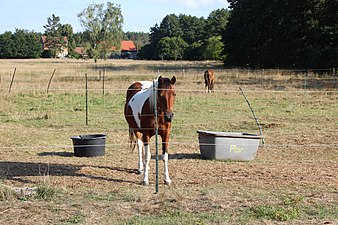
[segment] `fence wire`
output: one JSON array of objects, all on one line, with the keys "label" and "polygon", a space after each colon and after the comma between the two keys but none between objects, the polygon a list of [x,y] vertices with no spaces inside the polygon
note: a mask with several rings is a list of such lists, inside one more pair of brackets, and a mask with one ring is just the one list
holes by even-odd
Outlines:
[{"label": "fence wire", "polygon": [[[303,95],[312,94],[321,94],[335,96],[338,92],[338,86],[336,70],[333,68],[325,69],[297,70],[239,70],[241,69],[228,70],[216,69],[216,71],[223,80],[216,84],[215,94],[228,94],[239,93],[239,90],[233,89],[224,89],[227,81],[232,80],[231,86],[249,86],[244,89],[246,93],[265,95],[266,94],[284,94],[290,96],[297,94]],[[43,93],[47,92],[46,88],[41,85],[38,87],[26,87],[30,84],[35,85],[36,81],[48,84],[48,94],[51,95],[61,93],[77,93],[83,96],[85,91],[84,87],[72,87],[66,88],[62,86],[62,82],[76,81],[79,86],[84,86],[84,78],[82,75],[78,76],[57,76],[57,71],[54,79],[49,88],[49,79],[41,79],[22,77],[19,69],[15,77],[0,75],[0,92],[2,92],[0,99],[13,95],[17,92],[30,93]],[[149,77],[156,77],[160,74],[172,76],[174,74],[181,79],[176,88],[176,93],[189,94],[193,95],[205,92],[203,81],[201,77],[203,70],[199,69],[184,69],[180,70],[171,70],[151,71]],[[100,92],[104,91],[103,99],[110,94],[125,94],[126,88],[117,87],[113,88],[108,85],[114,83],[114,79],[122,79],[123,73],[119,72],[113,72],[117,74],[107,75],[104,79],[107,83],[101,88],[90,86],[87,90],[97,96]],[[267,143],[265,147],[270,148],[304,147],[309,148],[337,148],[338,143],[316,144],[296,144],[292,143],[276,144],[271,144]],[[72,149],[73,145],[35,145],[27,146],[13,145],[11,146],[0,146],[0,149]],[[198,141],[178,142],[169,142],[170,146],[189,145],[196,149],[198,148]],[[110,132],[119,131],[124,132],[128,131],[127,124],[125,127],[121,126],[116,126],[112,129],[103,128],[97,129]],[[0,118],[15,118],[27,116],[28,117],[33,114],[20,112],[9,116],[0,114]],[[66,111],[51,108],[52,114],[62,114],[66,113],[68,118],[79,116],[73,115]],[[89,76],[90,83],[97,85],[101,84],[102,78],[96,76]],[[119,117],[123,121],[122,109],[121,112],[105,115],[106,119]],[[308,118],[336,120],[338,118],[333,116],[324,118],[320,115],[312,115]],[[128,146],[128,143],[109,143],[105,146],[109,148],[113,148],[117,146]],[[278,86],[273,85],[290,85],[293,89],[279,90]],[[177,129],[173,127],[172,132],[188,131],[190,129],[185,127]],[[216,119],[221,122],[227,120],[227,116],[223,115],[223,117]],[[184,139],[184,136],[174,134],[176,139]],[[98,116],[102,114],[90,111],[92,116]],[[267,84],[271,89],[261,89]],[[269,78],[268,82],[262,81],[261,78]],[[247,75],[239,79],[240,73]],[[57,88],[53,87],[54,83],[61,86]],[[329,88],[322,88],[321,85],[328,85]],[[200,125],[200,123],[191,123],[188,125]],[[10,87],[11,93],[6,93]],[[217,89],[218,84],[223,88]],[[320,72],[320,76],[313,73]],[[68,128],[63,128],[60,130],[68,130]],[[317,86],[313,83],[320,82]],[[264,118],[269,121],[269,116]],[[305,122],[302,126],[308,126]],[[233,81],[238,78],[237,83]],[[209,95],[211,99],[215,96]],[[281,82],[277,79],[281,77]],[[39,116],[38,112],[34,116]],[[332,76],[327,77],[328,73]],[[188,88],[185,86],[193,86]],[[138,76],[131,76],[136,78]]]}]

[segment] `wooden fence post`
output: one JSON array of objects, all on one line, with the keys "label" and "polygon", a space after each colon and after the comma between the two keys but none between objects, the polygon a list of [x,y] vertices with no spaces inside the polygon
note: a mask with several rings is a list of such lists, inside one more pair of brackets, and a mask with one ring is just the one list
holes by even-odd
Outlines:
[{"label": "wooden fence post", "polygon": [[16,68],[15,68],[12,76],[11,79],[9,90],[10,93],[12,86],[16,72]]},{"label": "wooden fence post", "polygon": [[56,70],[55,68],[50,78],[47,88],[47,93],[48,95],[49,88],[54,75],[56,71]]}]

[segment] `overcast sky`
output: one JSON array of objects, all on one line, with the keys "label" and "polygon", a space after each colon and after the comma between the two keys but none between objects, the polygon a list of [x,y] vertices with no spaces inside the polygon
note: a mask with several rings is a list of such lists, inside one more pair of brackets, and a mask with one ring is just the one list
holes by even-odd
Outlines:
[{"label": "overcast sky", "polygon": [[[83,29],[80,24],[77,15],[81,12],[89,5],[93,3],[105,3],[108,1],[98,0],[94,1],[84,0],[0,0],[0,35],[6,31],[10,31],[14,32],[16,28],[39,32],[45,32],[43,27],[47,22],[47,18],[54,14],[60,17],[61,24],[70,24],[74,27],[74,32],[82,31]],[[222,8],[227,8],[229,5],[226,0],[123,0],[110,0],[110,2],[120,5],[124,19],[123,31],[138,31],[149,32],[150,27],[160,23],[165,16],[169,14],[183,14],[207,18],[210,13],[214,10]]]}]

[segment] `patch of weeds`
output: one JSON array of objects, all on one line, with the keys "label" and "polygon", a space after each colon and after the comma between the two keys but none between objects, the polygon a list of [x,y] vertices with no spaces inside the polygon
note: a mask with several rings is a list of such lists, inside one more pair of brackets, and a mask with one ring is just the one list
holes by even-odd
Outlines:
[{"label": "patch of weeds", "polygon": [[137,199],[136,195],[134,193],[130,192],[124,192],[126,193],[122,193],[121,196],[121,200],[125,201],[126,202],[135,202]]},{"label": "patch of weeds", "polygon": [[301,209],[304,202],[304,197],[302,196],[294,196],[290,197],[284,197],[281,199],[281,203],[276,205],[263,205],[253,206],[244,211],[247,214],[246,219],[251,220],[252,218],[260,220],[263,219],[267,220],[284,221],[289,221],[298,218],[300,218],[303,214]]},{"label": "patch of weeds", "polygon": [[95,192],[90,191],[92,192],[85,193],[85,196],[86,198],[91,200],[98,201],[106,200],[106,197],[105,196]]},{"label": "patch of weeds", "polygon": [[225,214],[221,213],[211,212],[189,212],[176,209],[177,210],[172,210],[159,214],[161,215],[140,216],[136,216],[127,221],[124,221],[123,224],[138,224],[140,225],[145,224],[150,225],[154,224],[158,225],[165,224],[193,224],[201,225],[212,224],[218,224],[228,222],[230,221],[230,215]]},{"label": "patch of weeds", "polygon": [[37,199],[46,200],[46,201],[55,199],[58,196],[63,192],[59,189],[46,184],[41,184],[43,185],[38,186],[36,190],[36,193],[35,198]]},{"label": "patch of weeds", "polygon": [[4,201],[9,200],[15,198],[16,198],[16,194],[13,190],[8,187],[1,184],[0,185],[0,201]]},{"label": "patch of weeds", "polygon": [[338,210],[338,206],[328,206],[320,205],[316,205],[314,206],[310,206],[306,207],[302,210],[304,214],[308,217],[315,219],[331,219],[335,220],[338,219],[338,213],[337,215]]},{"label": "patch of weeds", "polygon": [[81,224],[86,222],[86,218],[83,214],[79,213],[79,214],[74,215],[66,220],[65,222],[67,223],[74,224]]},{"label": "patch of weeds", "polygon": [[127,191],[125,192],[119,193],[118,191],[114,191],[107,194],[102,194],[95,192],[92,191],[87,193],[86,192],[85,197],[88,199],[95,201],[120,201],[129,202],[133,202],[137,201],[137,197],[135,194],[135,193]]},{"label": "patch of weeds", "polygon": [[294,219],[298,217],[300,213],[298,208],[292,207],[274,206],[268,205],[266,206],[254,206],[249,208],[249,215],[254,218],[257,219],[263,219],[281,221],[288,221]]},{"label": "patch of weeds", "polygon": [[304,197],[302,196],[296,196],[294,197],[287,197],[283,198],[283,205],[290,206],[296,206],[302,203],[303,203],[304,199]]},{"label": "patch of weeds", "polygon": [[115,201],[119,199],[119,196],[117,192],[112,192],[107,195],[107,200],[110,201]]}]

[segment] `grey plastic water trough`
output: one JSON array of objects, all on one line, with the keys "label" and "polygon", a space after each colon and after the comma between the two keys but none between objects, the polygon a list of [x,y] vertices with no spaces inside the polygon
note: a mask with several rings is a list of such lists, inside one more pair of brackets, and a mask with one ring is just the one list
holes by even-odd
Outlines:
[{"label": "grey plastic water trough", "polygon": [[225,160],[237,160],[244,161],[253,160],[255,157],[258,149],[261,136],[253,134],[236,132],[219,132],[209,131],[197,130],[199,142],[200,150],[202,158],[208,159]]},{"label": "grey plastic water trough", "polygon": [[72,139],[74,148],[74,155],[78,157],[86,157],[103,156],[105,153],[105,147],[106,135],[102,134],[84,134],[86,135],[73,136],[69,137]]}]

